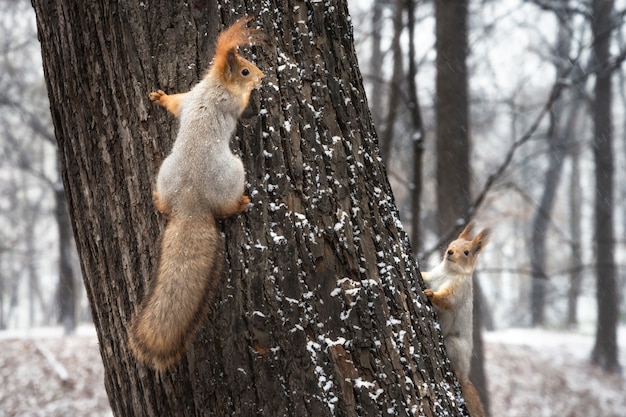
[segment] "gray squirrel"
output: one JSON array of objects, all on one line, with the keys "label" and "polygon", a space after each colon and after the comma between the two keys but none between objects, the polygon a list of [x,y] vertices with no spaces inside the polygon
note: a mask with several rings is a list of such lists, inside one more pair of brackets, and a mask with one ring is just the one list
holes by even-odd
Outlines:
[{"label": "gray squirrel", "polygon": [[484,408],[476,391],[469,379],[470,365],[473,346],[473,288],[472,277],[478,255],[489,240],[491,230],[485,229],[472,238],[474,225],[470,222],[456,239],[450,243],[441,262],[429,272],[422,272],[422,277],[428,288],[423,291],[433,304],[438,316],[444,341],[446,352],[461,386],[471,417],[479,417],[484,416]]},{"label": "gray squirrel", "polygon": [[241,159],[232,153],[229,144],[239,118],[248,104],[252,90],[259,86],[264,75],[256,66],[237,54],[238,45],[263,43],[266,37],[261,30],[246,27],[251,18],[245,17],[236,22],[218,36],[213,62],[203,79],[188,92],[169,95],[160,90],[150,94],[150,99],[180,118],[180,127],[171,152],[162,163],[157,178],[153,199],[157,210],[167,217],[167,224],[161,238],[160,257],[156,276],[152,281],[136,315],[132,320],[129,339],[131,349],[138,360],[158,370],[164,370],[175,364],[185,352],[186,343],[202,323],[219,286],[219,278],[223,261],[223,239],[216,227],[215,219],[234,215],[246,210],[250,200],[244,193],[245,173]]}]

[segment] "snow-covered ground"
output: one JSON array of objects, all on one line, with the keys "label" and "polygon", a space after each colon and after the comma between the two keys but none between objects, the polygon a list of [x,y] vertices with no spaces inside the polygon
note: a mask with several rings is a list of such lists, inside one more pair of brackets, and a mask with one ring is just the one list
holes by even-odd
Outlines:
[{"label": "snow-covered ground", "polygon": [[99,351],[96,334],[93,326],[81,326],[73,337],[62,337],[63,332],[62,328],[53,328],[22,330],[12,330],[0,332],[0,417],[70,417],[111,417],[111,413],[103,383],[104,373]]},{"label": "snow-covered ground", "polygon": [[[590,355],[594,341],[593,329],[584,329],[574,332],[527,329],[512,329],[503,331],[484,333],[486,369],[488,377],[492,416],[515,417],[527,416],[540,417],[564,416],[573,417],[626,417],[626,379],[622,376],[608,373],[590,365]],[[626,364],[626,328],[622,326],[619,330],[620,363],[623,368]]]},{"label": "snow-covered ground", "polygon": [[[503,417],[531,416],[606,417],[626,417],[626,379],[622,376],[609,374],[591,366],[588,359],[593,343],[593,331],[584,329],[576,332],[568,332],[526,329],[513,329],[485,334],[486,369],[489,380],[492,416]],[[111,416],[103,383],[103,370],[100,360],[94,327],[84,326],[73,337],[61,337],[62,330],[58,328],[0,332],[0,417],[16,416],[25,417],[72,416],[107,417]],[[626,327],[620,330],[621,364],[626,365]]]}]

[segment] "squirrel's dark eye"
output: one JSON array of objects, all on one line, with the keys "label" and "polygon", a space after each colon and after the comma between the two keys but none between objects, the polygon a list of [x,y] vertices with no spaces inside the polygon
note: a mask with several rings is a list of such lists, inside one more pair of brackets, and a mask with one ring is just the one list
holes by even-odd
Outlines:
[{"label": "squirrel's dark eye", "polygon": [[466,256],[469,255],[469,251],[467,250],[465,250],[464,253]]},{"label": "squirrel's dark eye", "polygon": [[242,70],[241,73],[244,76],[248,76],[250,72],[247,68],[246,68]]}]

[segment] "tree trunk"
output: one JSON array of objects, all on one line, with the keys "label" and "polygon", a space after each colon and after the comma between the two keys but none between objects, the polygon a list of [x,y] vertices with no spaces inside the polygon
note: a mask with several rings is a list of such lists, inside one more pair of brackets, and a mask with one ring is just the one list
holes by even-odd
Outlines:
[{"label": "tree trunk", "polygon": [[369,73],[372,81],[368,84],[372,86],[370,92],[373,99],[370,104],[370,108],[372,115],[372,120],[374,125],[380,133],[383,110],[382,101],[383,87],[383,71],[384,55],[381,48],[382,34],[384,23],[383,11],[386,6],[385,4],[386,0],[374,0],[372,7],[371,36],[371,54],[368,73]]},{"label": "tree trunk", "polygon": [[[140,3],[101,0],[97,3],[34,0],[55,129],[63,167],[63,177],[82,267],[105,368],[105,383],[114,415],[172,416],[223,415],[255,416],[466,415],[458,387],[444,359],[443,345],[422,288],[380,159],[354,50],[345,2],[267,2],[263,7],[232,0],[224,9],[212,2],[171,3],[167,1]],[[176,121],[147,100],[150,90],[184,91],[199,80],[211,58],[216,32],[245,13],[255,16],[272,41],[255,49],[257,63],[266,75],[260,92],[255,93],[233,141],[233,148],[242,155],[253,205],[245,214],[219,222],[226,239],[224,280],[216,304],[182,360],[173,370],[157,374],[135,362],[127,343],[127,328],[145,292],[147,280],[156,265],[157,241],[163,222],[151,204],[151,183],[175,136]],[[246,48],[241,52],[248,57],[254,52]]]},{"label": "tree trunk", "polygon": [[484,407],[486,415],[490,416],[490,402],[487,381],[487,376],[484,367],[484,347],[482,335],[482,330],[485,326],[483,324],[483,318],[486,313],[482,288],[476,274],[473,275],[473,295],[474,299],[473,308],[473,347],[474,353],[471,359],[471,379],[475,387]]},{"label": "tree trunk", "polygon": [[531,314],[532,326],[541,326],[545,324],[545,309],[546,293],[548,289],[548,276],[546,272],[546,257],[548,253],[546,247],[549,227],[553,208],[561,176],[563,161],[566,157],[566,136],[561,132],[562,104],[562,97],[554,103],[551,115],[551,127],[547,137],[548,143],[549,162],[545,177],[544,189],[533,217],[530,250],[531,275],[532,279],[531,296]]},{"label": "tree trunk", "polygon": [[[546,139],[548,143],[548,168],[546,172],[544,188],[533,218],[531,235],[530,256],[532,282],[531,293],[531,318],[533,326],[541,326],[545,324],[545,307],[548,278],[546,271],[546,262],[548,229],[557,192],[561,177],[563,162],[567,155],[567,145],[569,137],[566,130],[569,126],[562,123],[564,108],[564,100],[561,96],[553,102],[550,115],[550,127]],[[555,66],[557,79],[562,78],[562,74],[567,71],[570,64],[568,59],[571,41],[570,19],[567,12],[555,11],[559,22],[557,32]]]},{"label": "tree trunk", "polygon": [[403,21],[404,9],[404,4],[403,0],[395,0],[394,6],[393,29],[393,36],[391,46],[392,58],[392,77],[389,83],[387,114],[385,120],[380,139],[380,151],[385,166],[391,167],[390,162],[395,132],[396,122],[399,112],[399,107],[401,103],[402,86],[404,81],[403,59],[402,49],[400,40],[404,27]]},{"label": "tree trunk", "polygon": [[421,113],[418,96],[417,81],[417,72],[415,38],[415,18],[416,6],[414,0],[406,0],[406,7],[408,16],[409,50],[408,58],[409,62],[408,69],[408,91],[409,101],[408,105],[410,113],[411,126],[413,146],[413,176],[411,194],[411,239],[414,257],[420,252],[421,248],[420,230],[421,218],[422,170],[422,158],[424,146],[424,132]]},{"label": "tree trunk", "polygon": [[[28,327],[34,327],[40,323],[46,326],[51,324],[50,319],[50,309],[48,304],[42,295],[40,276],[35,260],[38,253],[36,242],[37,244],[38,237],[35,230],[36,218],[41,215],[44,198],[44,190],[38,190],[39,195],[32,199],[32,203],[28,201],[23,202],[25,222],[24,234],[25,240],[25,272],[28,282],[28,300],[29,304],[28,321]],[[28,189],[26,184],[28,175],[25,171],[21,173],[21,179],[20,190]],[[39,316],[40,312],[42,320],[38,320]]]},{"label": "tree trunk", "polygon": [[[571,253],[570,257],[571,261],[570,284],[568,290],[567,327],[574,328],[578,326],[578,299],[581,293],[583,257],[581,246],[581,222],[582,188],[580,178],[580,145],[582,141],[581,132],[587,132],[587,117],[581,117],[581,112],[587,108],[588,102],[584,85],[579,85],[575,88],[568,117],[566,135],[570,144],[569,149],[569,157],[571,161],[571,168],[568,199],[570,208],[569,223]],[[572,78],[577,79],[583,76],[584,72],[579,62],[572,72]]]},{"label": "tree trunk", "polygon": [[[621,204],[618,202],[617,207],[621,207],[622,216],[621,227],[622,232],[619,234],[622,236],[626,236],[626,184],[619,182],[618,194]],[[622,174],[618,172],[617,176],[626,174],[626,117],[622,122],[622,137],[621,144],[622,146],[620,150],[622,157],[622,161],[625,161],[622,166]],[[622,66],[617,70],[619,75],[619,82],[618,82],[620,93],[622,106],[626,105],[626,74],[624,74],[624,68]],[[626,294],[626,279],[622,279],[622,294]]]},{"label": "tree trunk", "polygon": [[613,211],[613,165],[612,142],[613,133],[612,124],[612,90],[611,83],[612,73],[608,68],[610,61],[610,45],[613,20],[612,22],[613,1],[601,0],[594,0],[592,22],[594,62],[597,68],[593,102],[594,134],[593,146],[595,165],[595,226],[596,248],[596,272],[598,315],[595,344],[592,353],[592,362],[607,370],[619,371],[617,340],[617,326],[619,310],[617,288],[617,279],[614,258]]},{"label": "tree trunk", "polygon": [[576,152],[571,155],[572,166],[569,197],[570,213],[569,227],[572,238],[571,247],[571,265],[572,269],[570,273],[570,285],[568,291],[567,328],[576,328],[578,324],[578,296],[579,298],[582,279],[582,253],[581,248],[580,205],[582,204],[580,178],[579,156]]},{"label": "tree trunk", "polygon": [[[436,26],[437,71],[436,80],[437,98],[436,105],[437,129],[436,149],[437,211],[439,234],[444,236],[452,229],[463,227],[462,221],[468,214],[471,200],[470,151],[467,59],[468,49],[468,0],[438,0],[435,2]],[[489,415],[486,380],[484,372],[480,312],[480,290],[478,286],[474,299],[473,330],[474,343],[470,378],[480,396],[488,416]]]},{"label": "tree trunk", "polygon": [[57,297],[59,309],[59,321],[63,326],[65,335],[74,333],[76,326],[76,306],[77,300],[76,281],[72,264],[73,245],[71,225],[66,203],[65,192],[60,183],[54,190],[55,200],[55,219],[58,226],[59,240],[59,283],[57,293]]},{"label": "tree trunk", "polygon": [[[437,189],[437,204],[439,235],[446,235],[452,227],[460,229],[464,226],[458,222],[466,215],[470,205],[471,189],[469,159],[469,133],[467,55],[468,51],[467,26],[468,4],[467,0],[436,0],[436,47],[437,51],[436,64],[437,69],[436,82],[437,97],[436,101],[437,133],[436,147],[437,157],[436,169]],[[458,233],[452,233],[455,237]]]}]

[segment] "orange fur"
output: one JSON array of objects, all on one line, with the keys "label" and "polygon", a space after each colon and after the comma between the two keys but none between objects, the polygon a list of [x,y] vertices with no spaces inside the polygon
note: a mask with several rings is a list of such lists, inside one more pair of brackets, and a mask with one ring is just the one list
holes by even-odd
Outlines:
[{"label": "orange fur", "polygon": [[[252,45],[265,44],[267,37],[260,29],[246,27],[253,18],[245,17],[238,20],[231,26],[222,32],[218,37],[212,65],[208,68],[206,77],[213,77],[234,95],[241,98],[241,112],[247,107],[252,90],[257,87],[264,75],[255,65],[238,54],[238,45]],[[165,108],[177,117],[181,115],[180,103],[187,93],[181,93],[169,95],[162,91],[150,92],[150,99]],[[248,75],[241,74],[243,70],[248,70]]]},{"label": "orange fur", "polygon": [[221,207],[213,213],[215,217],[220,218],[225,218],[242,212],[246,210],[250,202],[250,198],[248,196],[242,195],[239,200],[227,206]]},{"label": "orange fur", "polygon": [[154,191],[153,192],[153,203],[159,212],[167,217],[171,216],[171,207],[166,204],[160,199],[159,194],[156,190]]},{"label": "orange fur", "polygon": [[156,92],[151,92],[149,96],[150,100],[166,108],[166,109],[177,117],[181,116],[180,115],[180,102],[182,98],[187,94],[185,93],[181,93],[169,95],[162,91],[161,89]]},{"label": "orange fur", "polygon": [[456,290],[456,286],[452,285],[447,287],[442,290],[437,292],[433,292],[432,290],[428,289],[425,290],[425,293],[436,306],[443,309],[452,309],[454,300],[453,302],[452,296]]},{"label": "orange fur", "polygon": [[469,379],[464,380],[457,378],[460,380],[462,392],[466,403],[466,405],[471,417],[485,417],[485,412],[484,407],[480,398],[474,386]]},{"label": "orange fur", "polygon": [[[230,54],[237,56],[237,50],[238,46],[248,44],[248,45],[263,44],[266,39],[266,35],[261,31],[257,29],[247,27],[247,24],[253,19],[250,17],[245,17],[238,20],[231,26],[220,34],[217,41],[213,64],[209,71],[214,71],[224,76],[230,71],[228,59]],[[228,82],[228,78],[224,78],[224,82]]]}]

